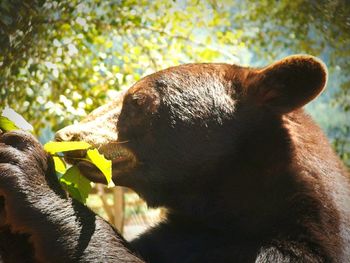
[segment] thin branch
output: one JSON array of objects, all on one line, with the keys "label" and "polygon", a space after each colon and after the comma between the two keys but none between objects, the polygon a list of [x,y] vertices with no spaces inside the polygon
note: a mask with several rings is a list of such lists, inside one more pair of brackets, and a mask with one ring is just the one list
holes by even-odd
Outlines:
[{"label": "thin branch", "polygon": [[191,39],[190,37],[176,34],[173,34],[167,31],[160,29],[152,27],[141,25],[142,26],[137,26],[137,28],[144,29],[153,32],[165,35],[171,38],[177,39],[184,40],[188,42],[190,42],[198,46],[206,47],[208,46],[200,42],[197,42]]}]

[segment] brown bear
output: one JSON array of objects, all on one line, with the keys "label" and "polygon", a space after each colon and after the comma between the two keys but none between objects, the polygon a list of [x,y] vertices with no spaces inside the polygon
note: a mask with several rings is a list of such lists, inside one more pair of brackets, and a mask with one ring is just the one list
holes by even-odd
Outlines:
[{"label": "brown bear", "polygon": [[[118,185],[132,188],[143,197],[150,206],[162,206],[167,208],[167,219],[128,244],[115,231],[112,227],[89,210],[68,197],[59,187],[53,173],[52,162],[32,136],[22,133],[6,133],[0,137],[0,193],[4,198],[4,222],[12,231],[30,235],[28,241],[33,247],[34,259],[45,262],[163,262],[171,263],[220,262],[350,262],[350,178],[341,162],[335,154],[321,130],[302,109],[304,105],[319,95],[326,85],[327,73],[324,64],[312,56],[297,55],[288,57],[264,68],[249,68],[226,64],[190,64],[169,68],[146,77],[138,82],[122,97],[94,111],[81,123],[67,127],[57,133],[56,140],[84,140],[99,148],[113,163],[113,181]],[[82,161],[77,164],[84,175],[96,182],[104,182],[104,178],[97,169]]]}]

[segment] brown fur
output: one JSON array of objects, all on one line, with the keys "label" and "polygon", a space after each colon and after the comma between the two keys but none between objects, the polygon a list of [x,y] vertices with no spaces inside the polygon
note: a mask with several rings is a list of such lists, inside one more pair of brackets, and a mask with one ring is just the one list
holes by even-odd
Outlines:
[{"label": "brown fur", "polygon": [[[261,69],[246,68],[227,64],[190,64],[169,68],[146,77],[137,83],[122,97],[95,111],[82,122],[59,131],[56,136],[57,140],[84,140],[96,146],[113,161],[113,179],[116,184],[132,188],[142,196],[150,206],[165,206],[168,210],[167,219],[130,243],[132,247],[147,262],[298,262],[346,262],[350,257],[350,186],[349,175],[322,132],[301,107],[319,95],[327,82],[327,71],[322,62],[312,56],[292,56]],[[37,166],[45,159],[28,157],[29,152],[7,146],[0,150],[0,178],[4,184],[0,187],[9,211],[23,211],[7,222],[12,228],[27,222],[23,231],[42,238],[43,228],[51,245],[31,239],[38,258],[55,261],[61,256],[70,261],[101,260],[101,248],[108,248],[104,259],[128,258],[131,262],[138,262],[126,248],[127,244],[104,222],[82,207],[78,207],[63,195],[59,198],[50,190],[56,187],[42,181],[45,170]],[[79,161],[78,166],[83,174],[94,181],[105,182],[100,172],[88,163]],[[32,193],[43,193],[34,184],[41,181],[51,203],[45,205]],[[29,185],[21,174],[30,173],[30,164],[39,178]],[[22,219],[28,216],[34,216],[36,224],[31,224]],[[16,162],[17,154],[28,160],[22,165]],[[30,201],[12,195],[13,189]],[[11,135],[19,141],[27,135]],[[42,154],[42,149],[36,145],[33,151]],[[77,241],[79,236],[84,239],[83,246]],[[54,256],[47,254],[47,250],[55,250]],[[4,168],[15,161],[10,170]],[[30,139],[28,145],[36,144]],[[112,248],[122,250],[119,254]]]}]

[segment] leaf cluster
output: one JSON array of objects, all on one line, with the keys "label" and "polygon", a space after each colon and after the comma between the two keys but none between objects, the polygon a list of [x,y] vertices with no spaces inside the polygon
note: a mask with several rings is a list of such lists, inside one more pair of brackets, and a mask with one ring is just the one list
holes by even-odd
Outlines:
[{"label": "leaf cluster", "polygon": [[[64,189],[74,198],[83,203],[86,203],[86,200],[91,190],[91,182],[81,174],[77,166],[67,164],[64,159],[64,155],[61,153],[77,150],[86,150],[86,157],[79,160],[87,161],[93,164],[99,169],[105,177],[109,185],[113,186],[112,177],[112,161],[105,159],[103,155],[99,153],[97,149],[93,149],[91,145],[85,142],[80,142],[76,141],[74,142],[49,142],[44,145],[44,150],[50,154],[53,158],[58,179]],[[21,129],[18,127],[23,127],[23,121],[19,122],[16,113],[6,117],[5,117],[3,112],[0,118],[0,132],[6,132]]]}]

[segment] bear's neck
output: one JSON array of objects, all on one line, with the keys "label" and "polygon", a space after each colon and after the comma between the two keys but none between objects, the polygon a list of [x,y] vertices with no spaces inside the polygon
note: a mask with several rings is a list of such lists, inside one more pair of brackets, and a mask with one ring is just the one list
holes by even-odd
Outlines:
[{"label": "bear's neck", "polygon": [[[197,194],[180,194],[175,203],[170,205],[169,218],[182,218],[190,224],[201,224],[205,226],[219,228],[226,232],[231,230],[235,233],[240,230],[247,235],[264,235],[273,234],[275,229],[288,229],[294,231],[305,226],[295,224],[307,218],[319,222],[318,207],[329,204],[329,213],[333,212],[332,201],[325,197],[320,197],[316,189],[322,187],[322,182],[316,179],[323,175],[317,164],[311,165],[305,156],[313,151],[313,157],[320,160],[327,154],[329,159],[338,162],[324,135],[308,116],[300,110],[282,117],[270,118],[266,120],[262,117],[260,124],[245,134],[234,156],[224,160],[220,169],[213,177],[217,181],[207,185],[208,189],[203,189]],[[314,182],[310,186],[309,177],[314,178]]]}]

